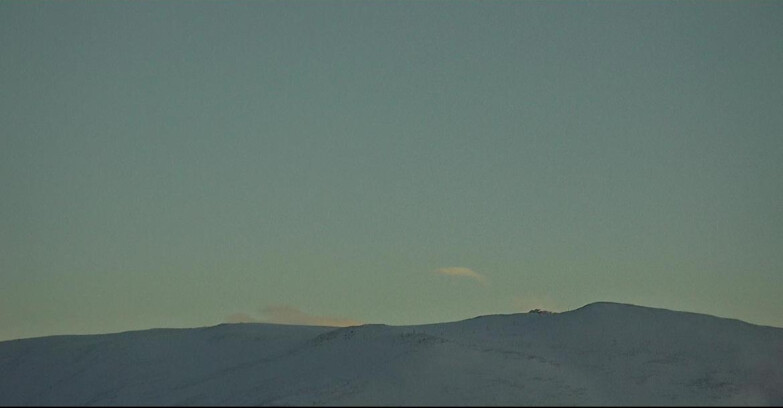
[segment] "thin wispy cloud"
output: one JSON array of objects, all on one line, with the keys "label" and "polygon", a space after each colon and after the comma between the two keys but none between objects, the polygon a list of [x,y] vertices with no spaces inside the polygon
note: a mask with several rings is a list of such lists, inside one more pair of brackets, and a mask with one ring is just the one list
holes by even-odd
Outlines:
[{"label": "thin wispy cloud", "polygon": [[225,320],[226,323],[262,323],[259,319],[254,318],[249,315],[245,313],[235,313],[226,317]]},{"label": "thin wispy cloud", "polygon": [[338,317],[312,315],[302,311],[295,307],[287,305],[275,305],[266,307],[261,310],[262,318],[256,318],[244,313],[236,313],[231,315],[226,318],[226,323],[267,323],[316,326],[344,327],[362,325],[363,322],[353,319]]},{"label": "thin wispy cloud", "polygon": [[435,270],[435,273],[446,276],[466,278],[472,279],[485,286],[487,280],[485,276],[468,268],[464,267],[446,267]]}]

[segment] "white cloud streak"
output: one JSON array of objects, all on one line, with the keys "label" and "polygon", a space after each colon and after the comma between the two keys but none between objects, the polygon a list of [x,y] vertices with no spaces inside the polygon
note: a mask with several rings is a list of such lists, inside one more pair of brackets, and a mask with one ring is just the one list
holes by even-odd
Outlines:
[{"label": "white cloud streak", "polygon": [[485,276],[472,270],[468,268],[462,267],[446,267],[435,270],[435,273],[442,275],[454,277],[462,277],[469,278],[475,280],[481,284],[485,286],[487,280]]}]

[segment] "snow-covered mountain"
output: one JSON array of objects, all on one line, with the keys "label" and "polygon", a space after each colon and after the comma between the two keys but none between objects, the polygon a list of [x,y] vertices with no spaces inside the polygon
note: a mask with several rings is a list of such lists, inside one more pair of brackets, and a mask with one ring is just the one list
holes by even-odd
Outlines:
[{"label": "snow-covered mountain", "polygon": [[263,324],[227,324],[197,329],[159,329],[102,335],[56,336],[0,342],[0,405],[783,405],[783,328],[766,327],[706,315],[603,302],[560,314],[530,313],[484,316],[458,322],[412,326],[367,325],[343,328]]}]

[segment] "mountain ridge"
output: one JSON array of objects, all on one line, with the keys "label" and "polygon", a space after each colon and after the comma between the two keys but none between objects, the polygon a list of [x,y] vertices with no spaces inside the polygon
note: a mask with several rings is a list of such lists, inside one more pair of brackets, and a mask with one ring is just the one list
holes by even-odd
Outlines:
[{"label": "mountain ridge", "polygon": [[783,328],[755,325],[734,319],[610,302],[595,302],[571,311],[550,314],[524,313],[479,316],[454,322],[404,326],[373,324],[346,327],[306,326],[260,323],[235,323],[189,329],[154,329],[97,335],[60,335],[0,342],[0,405],[525,405],[783,405]]},{"label": "mountain ridge", "polygon": [[[345,328],[338,326],[308,325],[264,322],[243,322],[233,323],[223,322],[209,326],[204,326],[177,328],[156,327],[144,329],[137,329],[115,332],[79,334],[59,334],[28,337],[4,340],[0,340],[0,344],[6,342],[54,337],[99,336],[116,335],[129,333],[161,331],[200,330],[226,326],[239,325],[254,326],[258,325],[273,326],[317,327],[337,329]],[[718,319],[736,321],[750,326],[765,327],[783,330],[783,327],[753,323],[741,319],[718,316],[706,313],[685,311],[659,307],[645,306],[628,303],[605,301],[595,301],[574,309],[558,312],[539,309],[547,314],[568,314],[603,307],[629,308],[648,309],[675,313],[710,317]],[[500,313],[479,315],[463,319],[443,322],[432,323],[410,324],[394,325],[382,323],[366,323],[349,327],[376,326],[399,327],[408,327],[425,326],[463,322],[476,319],[537,314],[533,310],[526,312]]]}]

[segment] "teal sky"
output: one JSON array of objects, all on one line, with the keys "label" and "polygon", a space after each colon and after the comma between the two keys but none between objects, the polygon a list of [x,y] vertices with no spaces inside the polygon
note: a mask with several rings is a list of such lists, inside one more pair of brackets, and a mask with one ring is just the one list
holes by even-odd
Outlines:
[{"label": "teal sky", "polygon": [[564,310],[603,300],[705,313],[783,328],[783,2],[673,1],[620,2],[382,1],[253,2],[0,1],[0,340],[56,334],[100,333],[157,327],[191,327],[245,320],[295,322],[337,319],[390,324],[413,324],[457,320],[484,314],[521,312],[536,307]]}]

